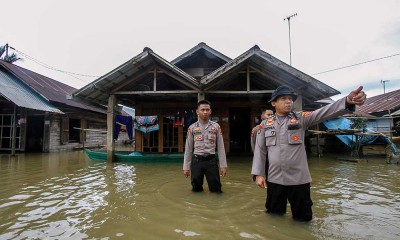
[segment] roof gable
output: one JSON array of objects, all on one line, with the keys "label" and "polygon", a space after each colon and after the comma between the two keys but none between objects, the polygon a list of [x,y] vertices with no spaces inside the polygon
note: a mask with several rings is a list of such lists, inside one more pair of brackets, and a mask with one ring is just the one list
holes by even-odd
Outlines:
[{"label": "roof gable", "polygon": [[200,82],[203,89],[208,90],[221,90],[221,89],[233,91],[255,91],[269,89],[274,89],[281,85],[287,85],[293,88],[297,93],[302,94],[304,99],[311,104],[318,100],[335,95],[340,93],[340,92],[287,64],[267,53],[263,51],[256,45],[238,57],[230,61],[213,72],[201,78]]},{"label": "roof gable", "polygon": [[163,91],[190,91],[197,92],[200,82],[174,65],[170,63],[155,53],[149,48],[145,47],[143,52],[134,57],[95,81],[72,93],[71,97],[77,99],[84,101],[98,102],[107,105],[109,94],[119,94],[119,101],[135,103],[132,97],[132,93],[145,95],[143,94],[159,93]]},{"label": "roof gable", "polygon": [[190,75],[198,79],[206,75],[230,61],[231,59],[202,42],[197,45],[183,54],[170,62],[186,72]]}]

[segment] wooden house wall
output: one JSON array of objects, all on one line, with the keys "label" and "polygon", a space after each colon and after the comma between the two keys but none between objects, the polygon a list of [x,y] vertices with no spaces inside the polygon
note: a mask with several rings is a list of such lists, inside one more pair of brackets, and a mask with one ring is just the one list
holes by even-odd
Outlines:
[{"label": "wooden house wall", "polygon": [[[68,142],[63,144],[61,140],[62,127],[62,119],[63,115],[55,115],[50,119],[49,128],[49,136],[46,138],[49,139],[48,152],[70,151],[79,148],[83,147],[83,142]],[[106,133],[99,131],[85,131],[85,141],[84,143],[85,147],[100,147],[106,145]],[[78,115],[71,115],[70,117],[77,119],[85,119],[86,125],[85,129],[89,129],[102,130],[106,131],[107,128],[105,120],[101,118],[97,120],[91,119],[87,119],[83,118]]]}]

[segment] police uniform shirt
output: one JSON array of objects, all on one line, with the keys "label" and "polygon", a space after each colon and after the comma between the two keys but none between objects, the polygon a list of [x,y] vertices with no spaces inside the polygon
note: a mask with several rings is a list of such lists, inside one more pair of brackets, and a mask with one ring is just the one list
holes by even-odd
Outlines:
[{"label": "police uniform shirt", "polygon": [[219,165],[220,168],[227,167],[226,157],[223,139],[221,129],[218,123],[211,121],[209,121],[205,128],[202,128],[198,120],[197,122],[189,126],[186,139],[184,159],[183,170],[190,170],[190,167],[192,159],[192,154],[200,155],[205,156],[212,154],[216,154],[216,148],[218,153]]},{"label": "police uniform shirt", "polygon": [[356,107],[352,105],[347,106],[346,97],[334,103],[330,104],[312,112],[306,112],[292,113],[285,117],[281,121],[275,116],[270,117],[261,123],[262,127],[257,132],[251,175],[265,176],[265,159],[267,152],[269,157],[268,181],[274,183],[284,185],[298,185],[312,182],[308,166],[304,142],[305,130],[309,127],[317,124],[326,120],[334,118],[350,112]]}]

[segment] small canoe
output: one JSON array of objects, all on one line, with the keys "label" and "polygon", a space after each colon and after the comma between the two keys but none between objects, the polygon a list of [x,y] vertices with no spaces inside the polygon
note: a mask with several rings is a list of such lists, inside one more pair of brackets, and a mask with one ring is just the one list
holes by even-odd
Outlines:
[{"label": "small canoe", "polygon": [[[122,162],[160,162],[183,161],[184,153],[152,153],[132,152],[114,152],[115,161]],[[96,151],[84,148],[85,152],[91,160],[96,160],[107,161],[107,151]]]}]

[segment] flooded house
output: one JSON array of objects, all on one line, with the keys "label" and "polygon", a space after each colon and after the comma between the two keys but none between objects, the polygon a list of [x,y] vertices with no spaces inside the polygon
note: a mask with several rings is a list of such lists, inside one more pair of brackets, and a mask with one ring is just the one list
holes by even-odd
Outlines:
[{"label": "flooded house", "polygon": [[299,96],[295,104],[295,111],[312,110],[320,107],[322,103],[316,101],[336,95],[340,92],[262,50],[256,45],[235,58],[231,58],[202,42],[172,60],[168,61],[147,47],[140,53],[96,80],[71,94],[71,98],[82,102],[102,104],[108,106],[108,114],[107,118],[108,126],[107,147],[110,159],[115,147],[112,135],[116,113],[115,108],[118,104],[134,108],[136,116],[134,120],[136,150],[144,152],[183,152],[187,128],[196,118],[195,111],[199,100],[206,99],[212,102],[212,119],[220,124],[224,138],[225,148],[228,154],[251,153],[250,142],[250,131],[255,124],[259,123],[260,109],[265,108],[272,108],[268,102],[273,91],[280,85],[287,85],[293,88]]},{"label": "flooded house", "polygon": [[368,119],[369,125],[373,129],[378,132],[381,132],[388,136],[393,135],[397,135],[397,131],[395,130],[395,126],[400,125],[400,116],[396,111],[400,111],[400,89],[393,91],[367,98],[364,105],[356,107],[356,112],[372,115],[373,117]]},{"label": "flooded house", "polygon": [[66,96],[77,90],[76,89],[60,82],[16,65],[0,60],[0,151],[39,152],[53,152],[71,150],[84,146],[98,146],[106,144],[106,135],[105,131],[85,131],[85,129],[101,129],[106,130],[106,112],[104,107],[91,105],[68,100]]}]

